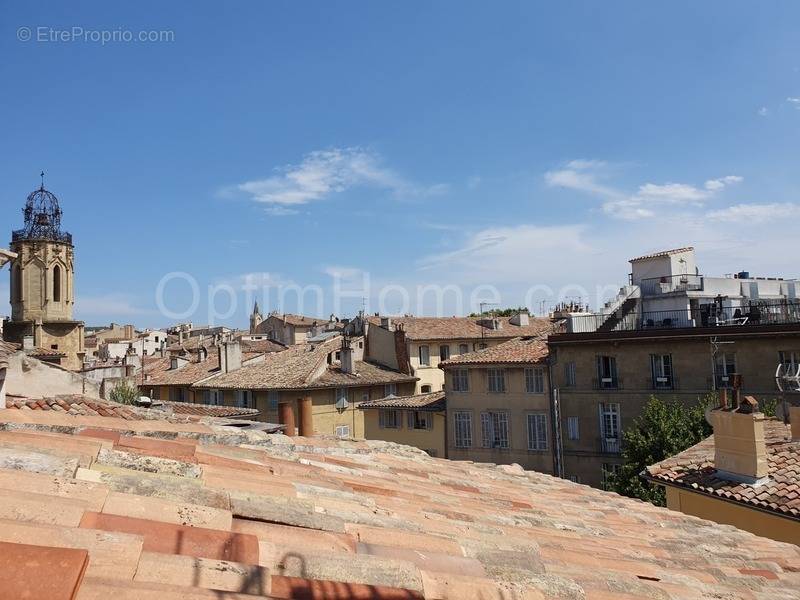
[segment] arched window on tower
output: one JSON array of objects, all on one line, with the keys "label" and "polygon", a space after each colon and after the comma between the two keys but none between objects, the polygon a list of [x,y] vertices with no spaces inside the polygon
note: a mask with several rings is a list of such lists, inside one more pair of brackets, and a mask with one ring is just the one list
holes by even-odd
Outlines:
[{"label": "arched window on tower", "polygon": [[12,272],[12,290],[13,298],[14,302],[22,302],[23,296],[23,285],[21,269],[20,265],[14,265]]},{"label": "arched window on tower", "polygon": [[53,269],[53,299],[56,303],[61,301],[61,269],[59,265],[55,265]]}]

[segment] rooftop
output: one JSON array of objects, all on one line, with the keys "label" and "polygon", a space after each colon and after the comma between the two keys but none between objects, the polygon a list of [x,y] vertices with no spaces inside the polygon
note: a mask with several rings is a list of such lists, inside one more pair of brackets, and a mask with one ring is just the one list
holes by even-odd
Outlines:
[{"label": "rooftop", "polygon": [[[535,336],[552,330],[553,326],[549,319],[529,317],[529,325],[521,326],[511,323],[511,317],[496,317],[499,326],[495,330],[485,324],[491,317],[484,318],[464,317],[391,317],[392,324],[403,326],[406,337],[411,340],[452,340],[492,338],[512,338],[520,336]],[[369,322],[373,325],[380,325],[380,317],[369,317]]]},{"label": "rooftop", "polygon": [[457,356],[439,363],[439,366],[445,368],[449,366],[492,364],[532,364],[545,362],[549,353],[546,337],[542,336],[527,338],[516,338],[489,348]]},{"label": "rooftop", "polygon": [[294,438],[203,423],[176,423],[76,416],[42,411],[0,411],[0,540],[4,569],[4,589],[51,598],[176,600],[272,598],[493,599],[725,599],[782,600],[796,598],[800,583],[800,548],[521,468],[435,459],[414,448],[379,441],[353,442],[321,438]]},{"label": "rooftop", "polygon": [[359,403],[357,408],[364,409],[408,409],[412,410],[437,412],[445,410],[446,404],[445,391],[438,391],[429,393],[404,396],[387,396],[386,398]]},{"label": "rooftop", "polygon": [[690,247],[685,247],[661,251],[650,254],[637,257],[629,260],[629,262],[635,262],[643,260],[674,255],[687,252],[693,252],[695,247],[689,246]]},{"label": "rooftop", "polygon": [[715,450],[713,435],[692,447],[647,469],[645,474],[652,482],[686,488],[697,493],[744,504],[763,510],[800,520],[800,441],[792,441],[790,427],[775,419],[764,421],[764,433],[767,451],[769,481],[763,485],[755,486],[734,482],[718,477],[714,464]]},{"label": "rooftop", "polygon": [[[187,354],[184,358],[190,362],[176,369],[171,369],[171,356],[146,360],[144,366],[145,379],[144,386],[157,385],[165,385],[188,386],[213,375],[219,373],[219,351],[217,347],[211,346],[208,350],[208,354],[205,360],[198,360],[198,356],[194,354]],[[261,355],[257,352],[248,352],[242,351],[243,369],[246,362]]]},{"label": "rooftop", "polygon": [[269,354],[260,362],[226,374],[221,374],[198,383],[197,387],[218,389],[291,390],[370,385],[416,381],[415,377],[398,372],[379,365],[364,361],[354,361],[355,374],[342,373],[339,362],[328,363],[328,356],[341,348],[341,337],[336,337],[317,344],[303,344],[290,347],[282,352]]}]

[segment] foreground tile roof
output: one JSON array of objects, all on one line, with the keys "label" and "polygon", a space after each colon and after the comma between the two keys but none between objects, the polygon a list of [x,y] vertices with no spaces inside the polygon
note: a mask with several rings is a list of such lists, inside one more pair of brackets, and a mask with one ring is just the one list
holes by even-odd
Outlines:
[{"label": "foreground tile roof", "polygon": [[800,520],[800,441],[792,441],[790,427],[775,419],[769,419],[764,422],[769,481],[763,485],[755,486],[734,482],[718,477],[714,464],[714,435],[676,455],[646,469],[646,477],[655,483],[666,484],[686,488],[692,491],[718,498],[733,501]]},{"label": "foreground tile roof", "polygon": [[601,599],[716,599],[789,600],[800,590],[800,548],[520,468],[435,459],[414,448],[379,441],[348,442],[322,438],[292,438],[210,425],[105,419],[99,427],[96,418],[42,412],[0,411],[0,555],[10,552],[20,567],[3,569],[4,589],[29,592],[46,583],[48,598],[70,597],[76,589],[79,600],[145,600],[277,598],[482,600]]},{"label": "foreground tile roof", "polygon": [[389,396],[385,398],[358,403],[358,408],[363,409],[405,409],[436,412],[443,411],[446,406],[446,399],[444,391],[438,391],[429,393],[404,396]]},{"label": "foreground tile roof", "polygon": [[545,362],[549,353],[546,339],[544,335],[531,338],[518,338],[481,350],[457,356],[439,363],[440,367],[463,365],[498,364],[536,364]]},{"label": "foreground tile roof", "polygon": [[246,417],[256,417],[259,413],[258,409],[229,406],[167,401],[158,401],[163,405],[171,409],[174,414],[225,418]]},{"label": "foreground tile roof", "polygon": [[[478,340],[484,338],[499,339],[507,339],[522,336],[533,336],[553,332],[553,324],[549,319],[530,317],[528,326],[520,326],[512,324],[509,317],[497,317],[501,327],[497,329],[492,329],[482,324],[481,319],[470,317],[445,317],[441,318],[427,317],[392,317],[392,323],[402,326],[408,339],[417,341],[434,340]],[[373,325],[380,326],[380,318],[372,316],[368,320]]]}]

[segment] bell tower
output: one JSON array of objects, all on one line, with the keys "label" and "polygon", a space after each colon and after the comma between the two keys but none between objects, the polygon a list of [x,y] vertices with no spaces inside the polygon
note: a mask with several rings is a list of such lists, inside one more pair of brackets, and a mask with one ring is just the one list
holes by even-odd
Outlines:
[{"label": "bell tower", "polygon": [[250,317],[250,334],[259,333],[258,328],[263,321],[263,317],[260,312],[259,306],[257,300],[254,305],[253,312]]},{"label": "bell tower", "polygon": [[12,232],[10,250],[18,255],[11,263],[10,299],[12,308],[11,319],[4,325],[4,335],[7,340],[22,343],[30,336],[35,346],[63,356],[60,362],[63,366],[76,369],[82,367],[83,345],[83,322],[73,321],[74,291],[74,249],[71,235],[61,230],[62,213],[57,197],[44,187],[42,174],[42,185],[28,195],[23,211],[24,228]]}]

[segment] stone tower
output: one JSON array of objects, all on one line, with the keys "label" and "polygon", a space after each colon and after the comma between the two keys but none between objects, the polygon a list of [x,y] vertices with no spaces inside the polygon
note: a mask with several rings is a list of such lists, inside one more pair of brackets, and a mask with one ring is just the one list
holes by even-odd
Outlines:
[{"label": "stone tower", "polygon": [[74,251],[71,234],[61,231],[61,210],[56,196],[44,188],[43,183],[40,188],[29,194],[23,211],[25,228],[13,231],[10,249],[18,255],[11,263],[10,299],[12,308],[11,318],[4,323],[3,334],[6,340],[31,345],[48,351],[53,361],[71,369],[82,368],[84,351],[83,340],[84,323],[73,320],[74,292]]},{"label": "stone tower", "polygon": [[258,333],[258,329],[259,325],[263,322],[263,316],[261,315],[257,301],[255,301],[253,312],[250,317],[250,334]]}]

